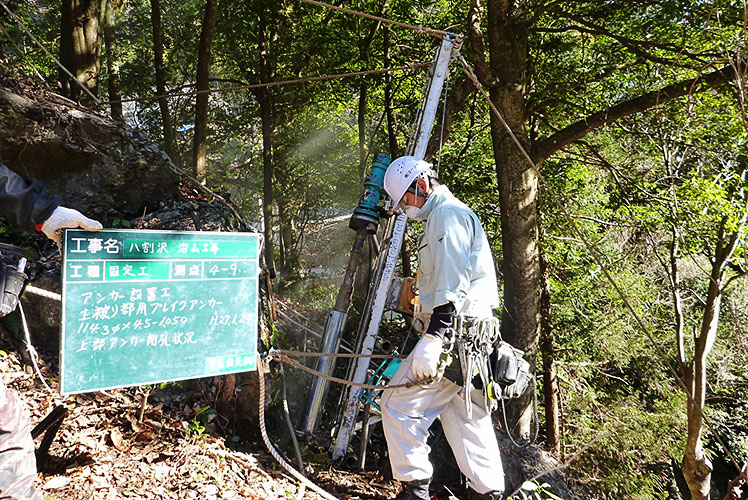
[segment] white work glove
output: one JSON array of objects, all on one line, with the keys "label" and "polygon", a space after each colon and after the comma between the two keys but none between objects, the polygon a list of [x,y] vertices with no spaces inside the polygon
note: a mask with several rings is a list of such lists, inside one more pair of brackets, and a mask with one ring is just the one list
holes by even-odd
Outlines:
[{"label": "white work glove", "polygon": [[443,343],[441,338],[427,333],[423,335],[415,347],[413,351],[411,366],[411,372],[415,379],[423,379],[436,377],[439,363],[443,348],[442,347]]},{"label": "white work glove", "polygon": [[50,217],[43,223],[41,230],[48,238],[55,242],[59,242],[59,231],[67,228],[71,229],[80,228],[90,231],[97,231],[103,228],[102,224],[95,220],[86,217],[76,210],[59,206],[54,211]]}]

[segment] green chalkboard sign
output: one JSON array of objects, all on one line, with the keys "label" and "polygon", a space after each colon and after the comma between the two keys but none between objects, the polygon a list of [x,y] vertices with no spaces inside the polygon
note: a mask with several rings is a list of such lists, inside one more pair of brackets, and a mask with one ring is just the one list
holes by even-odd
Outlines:
[{"label": "green chalkboard sign", "polygon": [[259,234],[245,233],[127,230],[104,230],[97,232],[67,230],[64,236],[61,353],[61,393],[66,394],[224,374],[256,369],[259,255],[261,238]]}]

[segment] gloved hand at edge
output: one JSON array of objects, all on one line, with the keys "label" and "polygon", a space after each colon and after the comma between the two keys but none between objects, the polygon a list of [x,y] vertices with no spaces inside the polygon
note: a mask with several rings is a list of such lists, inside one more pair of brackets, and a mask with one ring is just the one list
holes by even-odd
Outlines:
[{"label": "gloved hand at edge", "polygon": [[97,231],[103,228],[101,223],[85,216],[76,210],[60,206],[54,210],[50,217],[42,224],[41,231],[50,239],[55,242],[59,242],[59,231],[63,229],[70,229],[81,228],[88,231]]},{"label": "gloved hand at edge", "polygon": [[430,322],[425,334],[421,338],[414,348],[411,368],[411,372],[416,379],[420,379],[437,376],[439,369],[439,363],[443,349],[443,340],[446,330],[452,325],[452,321],[456,311],[455,306],[450,302],[435,307],[431,315]]},{"label": "gloved hand at edge", "polygon": [[438,371],[438,365],[442,351],[443,342],[441,338],[432,334],[426,333],[421,338],[414,348],[411,366],[411,372],[415,379],[424,379],[437,376]]}]

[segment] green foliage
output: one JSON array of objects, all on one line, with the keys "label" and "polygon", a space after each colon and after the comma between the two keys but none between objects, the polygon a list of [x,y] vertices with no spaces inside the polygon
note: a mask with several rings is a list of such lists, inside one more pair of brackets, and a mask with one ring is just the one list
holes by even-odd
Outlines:
[{"label": "green foliage", "polygon": [[509,497],[509,500],[520,500],[518,499],[527,500],[562,500],[562,499],[550,491],[550,485],[546,483],[539,484],[537,481],[525,481],[522,485],[518,495]]},{"label": "green foliage", "polygon": [[[700,327],[709,266],[720,234],[738,234],[740,241],[724,278],[738,276],[745,268],[746,171],[747,166],[745,125],[737,109],[740,87],[701,92],[609,124],[544,162],[540,169],[585,237],[594,244],[608,270],[672,365],[677,358],[668,267],[670,246],[676,241],[688,333]],[[209,184],[225,190],[241,215],[252,223],[260,221],[264,168],[260,102],[268,95],[272,114],[272,189],[281,293],[318,311],[330,308],[338,288],[340,257],[349,254],[351,233],[325,222],[351,213],[361,192],[361,179],[374,152],[391,153],[384,110],[384,75],[273,87],[267,91],[240,89],[211,94],[208,148]],[[607,436],[581,454],[569,475],[602,498],[662,498],[672,461],[682,457],[685,399],[617,292],[546,191],[539,192],[540,240],[551,300],[548,320],[553,332],[561,384],[565,450],[578,450],[601,434]],[[665,85],[708,73],[744,47],[741,4],[665,0],[656,2],[513,2],[527,11],[527,26],[513,27],[528,40],[522,108],[501,111],[523,113],[530,144],[597,112]],[[425,35],[289,0],[221,0],[213,48],[211,86],[223,88],[384,67],[385,32],[389,37],[390,67],[432,60],[436,41]],[[480,216],[500,269],[503,265],[501,205],[498,192],[497,159],[513,152],[493,150],[490,114],[484,100],[474,92],[452,117],[451,132],[439,154],[441,180]],[[727,289],[718,336],[709,364],[708,414],[737,457],[748,458],[746,389],[748,349],[740,332],[748,329],[746,284],[738,279]],[[126,120],[154,141],[162,140],[161,114],[156,100],[150,1],[130,0],[118,14],[116,29],[123,96],[143,99],[126,107]],[[167,89],[171,92],[192,91],[204,0],[161,0]],[[466,33],[470,2],[395,0],[382,15],[404,22]],[[402,154],[424,92],[424,72],[410,71],[392,75],[395,148]],[[16,13],[53,52],[59,43],[60,1],[16,3]],[[175,162],[183,167],[191,161],[194,97],[180,96],[168,100],[177,139]],[[56,80],[57,67],[37,46],[25,41],[26,56],[51,84]],[[201,436],[212,410],[206,406],[188,423],[187,436]],[[363,159],[359,155],[359,97],[365,97]],[[24,64],[15,47],[0,41],[0,57]],[[542,484],[523,491],[520,498],[551,498]],[[379,14],[382,1],[360,0],[355,9]],[[449,86],[452,96],[465,77],[453,66]],[[287,342],[270,321],[270,346]],[[15,25],[3,22],[14,41],[25,37]],[[475,47],[468,38],[460,51],[473,61]],[[330,456],[309,451],[307,458],[327,465]],[[0,224],[0,236],[16,240],[20,235]],[[115,218],[111,224],[128,227],[127,221]],[[23,246],[34,249],[37,244],[30,237]],[[259,34],[265,34],[267,48],[260,47]],[[106,87],[103,77],[98,90],[103,97]],[[707,434],[709,450],[717,449]],[[263,60],[268,74],[259,74]]]},{"label": "green foliage", "polygon": [[[690,332],[700,330],[712,259],[719,236],[737,232],[740,240],[732,261],[736,266],[744,254],[744,223],[746,211],[742,129],[738,115],[726,111],[729,107],[724,98],[705,93],[692,101],[688,109],[678,102],[627,120],[592,136],[591,142],[545,164],[547,179],[564,200],[578,227],[597,249],[612,276],[628,298],[669,363],[678,370],[670,278],[670,249],[674,234],[678,245],[677,260],[685,309],[686,357],[694,353]],[[543,247],[548,264],[555,340],[561,349],[559,370],[566,422],[566,444],[577,450],[602,433],[611,433],[581,455],[582,465],[570,473],[574,478],[608,498],[665,498],[673,467],[679,466],[685,443],[685,397],[641,331],[566,220],[555,211],[550,199],[542,197]],[[740,388],[745,378],[743,349],[735,349],[745,316],[729,317],[724,307],[717,342],[708,363],[710,386],[706,409],[735,455],[746,456],[746,428],[735,415],[744,412]],[[736,284],[735,301],[744,304],[745,285]],[[719,454],[721,450],[707,433],[707,446]],[[721,109],[726,112],[714,114],[709,109]],[[736,272],[728,268],[727,277]]]},{"label": "green foliage", "polygon": [[200,438],[204,437],[207,423],[210,422],[212,415],[216,415],[216,411],[208,406],[207,406],[200,409],[190,421],[185,430],[185,438]]}]

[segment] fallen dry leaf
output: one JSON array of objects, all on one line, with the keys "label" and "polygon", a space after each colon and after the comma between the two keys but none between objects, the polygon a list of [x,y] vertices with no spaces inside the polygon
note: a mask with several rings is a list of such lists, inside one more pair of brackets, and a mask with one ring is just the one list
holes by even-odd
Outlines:
[{"label": "fallen dry leaf", "polygon": [[70,481],[69,477],[61,476],[55,476],[44,484],[43,487],[45,489],[56,489],[61,488],[67,485]]},{"label": "fallen dry leaf", "polygon": [[120,451],[126,451],[127,447],[124,442],[124,440],[121,431],[116,426],[110,430],[109,436],[112,443],[115,448]]}]

